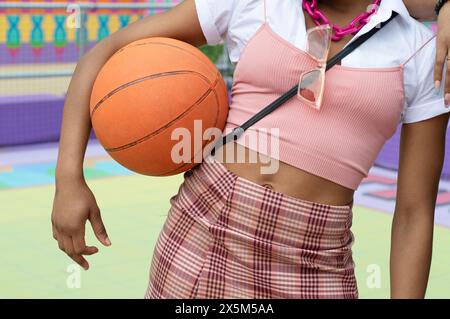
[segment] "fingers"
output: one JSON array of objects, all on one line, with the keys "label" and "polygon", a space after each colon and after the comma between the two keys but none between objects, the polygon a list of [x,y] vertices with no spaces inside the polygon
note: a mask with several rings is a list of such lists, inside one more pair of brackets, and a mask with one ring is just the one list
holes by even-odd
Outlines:
[{"label": "fingers", "polygon": [[[86,246],[85,239],[84,231],[82,232],[72,236],[72,240],[75,254],[76,257],[83,255],[92,255],[98,252],[97,248],[93,246]],[[86,270],[89,268],[89,265],[83,257],[83,265],[87,266],[86,268],[84,267]]]},{"label": "fingers", "polygon": [[89,269],[89,265],[85,258],[79,254],[75,253],[75,250],[72,237],[65,235],[63,237],[64,247],[66,254],[73,260],[83,268],[87,271]]},{"label": "fingers", "polygon": [[72,237],[68,236],[63,237],[64,246],[64,250],[69,257],[86,270],[90,269],[89,268],[89,264],[83,255],[92,255],[98,252],[98,248],[91,246],[85,246],[84,234],[79,234]]},{"label": "fingers", "polygon": [[84,236],[84,231],[79,232],[79,233],[72,236],[59,232],[55,225],[52,225],[53,239],[57,240],[59,249],[66,253],[69,257],[79,265],[86,270],[90,269],[89,268],[89,264],[83,255],[89,256],[94,254],[98,252],[97,247],[91,246],[86,246]]},{"label": "fingers", "polygon": [[67,235],[63,235],[63,242],[65,251],[67,255],[71,256],[75,254],[73,246],[72,238],[71,237]]},{"label": "fingers", "polygon": [[437,42],[436,57],[436,61],[435,65],[434,74],[435,86],[437,90],[439,90],[441,86],[444,67],[447,57],[447,55],[448,51],[447,46],[444,41],[440,40],[440,38],[438,38]]},{"label": "fingers", "polygon": [[87,270],[89,269],[89,265],[86,259],[81,255],[73,254],[75,255],[69,255],[70,258],[78,264],[85,270]]},{"label": "fingers", "polygon": [[109,239],[107,234],[106,229],[102,220],[100,212],[98,208],[94,208],[91,212],[89,217],[94,233],[97,238],[102,244],[106,246],[110,246],[111,245],[111,241]]},{"label": "fingers", "polygon": [[98,248],[94,246],[86,246],[86,247],[82,254],[85,255],[92,255],[98,252]]},{"label": "fingers", "polygon": [[84,231],[82,231],[72,236],[71,238],[73,245],[74,252],[73,255],[69,255],[71,258],[86,270],[90,269],[89,268],[89,265],[85,258],[82,255],[86,248],[86,246],[84,236]]},{"label": "fingers", "polygon": [[435,86],[436,90],[440,90],[442,83],[443,76],[445,64],[447,61],[447,66],[445,72],[444,95],[445,103],[446,107],[450,107],[450,63],[448,59],[450,58],[450,51],[447,47],[446,44],[441,41],[438,41],[438,44],[436,56],[435,70],[434,72]]},{"label": "fingers", "polygon": [[86,245],[84,235],[84,231],[79,232],[81,233],[77,233],[73,235],[72,234],[72,239],[74,251],[74,253],[79,255],[83,253],[86,247]]},{"label": "fingers", "polygon": [[85,259],[80,255],[75,253],[75,251],[72,237],[71,237],[67,235],[62,235],[61,238],[62,241],[64,246],[64,250],[67,255],[78,264],[86,270],[89,268],[89,265]]},{"label": "fingers", "polygon": [[447,53],[447,66],[445,78],[445,90],[444,88],[445,96],[445,105],[448,107],[450,107],[450,48],[449,51]]}]

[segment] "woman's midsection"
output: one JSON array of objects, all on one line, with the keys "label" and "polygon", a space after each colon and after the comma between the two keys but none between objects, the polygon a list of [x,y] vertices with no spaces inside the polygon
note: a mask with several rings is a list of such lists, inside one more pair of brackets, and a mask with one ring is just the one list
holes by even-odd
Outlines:
[{"label": "woman's midsection", "polygon": [[[313,202],[331,205],[347,205],[352,202],[354,191],[350,189],[309,173],[305,171],[282,162],[278,160],[274,166],[275,159],[269,158],[265,156],[236,143],[229,143],[231,144],[221,148],[215,153],[215,159],[223,164],[228,170],[241,177],[263,186],[268,187],[278,192],[294,197]],[[271,171],[267,169],[269,164],[277,169]]]}]

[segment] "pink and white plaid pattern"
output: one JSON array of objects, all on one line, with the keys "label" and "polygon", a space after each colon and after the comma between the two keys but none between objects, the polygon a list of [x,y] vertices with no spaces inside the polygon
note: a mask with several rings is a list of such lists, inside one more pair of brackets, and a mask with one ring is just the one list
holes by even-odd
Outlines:
[{"label": "pink and white plaid pattern", "polygon": [[151,265],[149,284],[145,298],[215,298],[219,299],[232,298],[358,298],[351,247],[353,243],[353,236],[350,230],[352,218],[351,206],[333,206],[314,203],[284,195],[237,176],[217,162],[205,162],[186,174],[178,194],[171,199],[172,206],[156,245]]}]

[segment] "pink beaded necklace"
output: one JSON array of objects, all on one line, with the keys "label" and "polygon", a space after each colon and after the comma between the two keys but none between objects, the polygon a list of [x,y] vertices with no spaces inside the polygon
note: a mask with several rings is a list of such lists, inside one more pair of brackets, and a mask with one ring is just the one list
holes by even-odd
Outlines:
[{"label": "pink beaded necklace", "polygon": [[362,13],[354,19],[351,22],[348,26],[344,27],[340,27],[335,25],[331,23],[327,17],[317,8],[317,0],[303,0],[303,8],[309,15],[313,20],[316,25],[321,25],[328,24],[332,27],[333,31],[332,41],[339,41],[345,36],[350,34],[354,35],[358,33],[363,26],[367,24],[371,16],[376,13],[377,9],[381,2],[381,0],[374,0],[368,11]]}]

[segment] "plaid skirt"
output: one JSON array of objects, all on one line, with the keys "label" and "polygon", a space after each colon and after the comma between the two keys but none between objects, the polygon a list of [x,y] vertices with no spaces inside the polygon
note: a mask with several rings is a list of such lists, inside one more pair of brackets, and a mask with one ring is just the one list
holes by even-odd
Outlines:
[{"label": "plaid skirt", "polygon": [[226,169],[223,165],[210,159],[185,174],[185,179],[177,195],[171,198],[171,209],[156,244],[150,268],[149,283],[145,298],[168,298],[172,299],[213,298],[217,299],[234,298],[248,299],[253,298],[358,298],[351,247],[354,239],[350,229],[352,221],[352,207],[319,204],[288,196],[240,177]]}]

